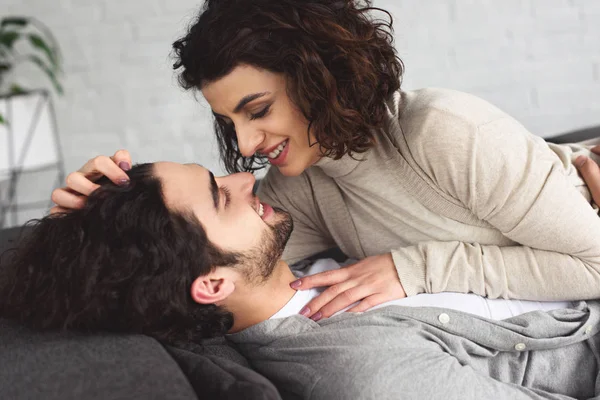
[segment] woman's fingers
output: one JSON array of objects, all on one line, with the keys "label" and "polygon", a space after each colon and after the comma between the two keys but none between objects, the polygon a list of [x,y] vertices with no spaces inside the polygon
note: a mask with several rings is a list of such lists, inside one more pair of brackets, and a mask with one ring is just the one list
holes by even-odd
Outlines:
[{"label": "woman's fingers", "polygon": [[[340,311],[359,302],[372,294],[373,289],[364,285],[352,287],[342,292],[329,301],[318,309],[318,303],[315,307],[315,310],[320,310],[316,313],[319,314],[317,319],[315,314],[312,319],[317,320],[321,318],[328,318]],[[318,300],[320,296],[314,300]]]},{"label": "woman's fingers", "polygon": [[53,191],[51,197],[52,201],[58,206],[51,209],[51,213],[56,213],[60,209],[78,209],[82,208],[85,204],[85,197],[76,194],[70,191],[66,188],[61,188]]},{"label": "woman's fingers", "polygon": [[[576,159],[575,164],[582,176],[591,193],[593,199],[596,204],[600,204],[600,168],[596,162],[588,157],[584,156],[580,156]],[[598,145],[595,149],[600,152],[600,147]]]},{"label": "woman's fingers", "polygon": [[375,294],[370,296],[363,299],[360,303],[353,307],[346,312],[363,312],[368,310],[375,306],[394,299],[389,299],[382,294]]},{"label": "woman's fingers", "polygon": [[55,206],[50,209],[50,214],[65,213],[69,212],[71,210],[57,206]]},{"label": "woman's fingers", "polygon": [[350,272],[348,268],[343,268],[335,270],[331,270],[320,273],[302,278],[295,281],[290,284],[291,287],[297,290],[305,290],[317,287],[331,286],[339,283],[348,280],[350,276]]},{"label": "woman's fingers", "polygon": [[322,318],[327,318],[371,294],[371,288],[357,283],[352,281],[345,282],[331,286],[318,296],[310,301],[300,312],[303,315],[311,318],[316,321]]},{"label": "woman's fingers", "polygon": [[77,171],[72,173],[67,176],[66,181],[67,187],[73,192],[81,194],[81,195],[88,196],[95,190],[100,186],[94,183],[84,176],[81,172]]},{"label": "woman's fingers", "polygon": [[127,150],[118,150],[112,157],[104,156],[98,156],[90,160],[79,170],[68,175],[66,179],[66,187],[54,190],[52,194],[52,200],[58,206],[51,208],[51,213],[65,212],[65,210],[82,208],[88,196],[100,186],[94,182],[105,176],[114,183],[118,185],[125,185],[129,183],[129,178],[126,172],[131,169],[131,156]]},{"label": "woman's fingers", "polygon": [[[129,178],[125,171],[119,167],[117,163],[110,157],[104,156],[98,156],[88,161],[79,171],[78,171],[91,181],[96,181],[103,176],[105,176],[117,185],[123,185],[129,182]],[[122,163],[123,161],[118,161]]]},{"label": "woman's fingers", "polygon": [[122,150],[118,150],[111,158],[115,163],[118,167],[125,171],[129,171],[131,168],[132,164],[131,157],[128,151],[123,149]]}]

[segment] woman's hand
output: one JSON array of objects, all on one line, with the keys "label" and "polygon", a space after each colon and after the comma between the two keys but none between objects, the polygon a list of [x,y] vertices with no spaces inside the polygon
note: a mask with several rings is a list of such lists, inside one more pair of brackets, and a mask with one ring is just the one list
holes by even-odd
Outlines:
[{"label": "woman's hand", "polygon": [[125,150],[118,150],[112,157],[100,156],[94,158],[90,160],[79,170],[68,175],[66,179],[66,187],[60,188],[53,191],[51,199],[57,205],[50,210],[51,214],[82,208],[85,204],[86,198],[100,186],[94,183],[104,175],[117,185],[126,185],[129,181],[129,177],[125,172],[131,168],[131,158],[129,152]]},{"label": "woman's hand", "polygon": [[[577,167],[590,191],[595,204],[600,205],[600,168],[595,161],[585,156],[579,156],[575,162],[575,166]],[[600,155],[600,144],[590,150],[594,153]]]},{"label": "woman's hand", "polygon": [[324,272],[299,279],[291,283],[291,287],[298,290],[305,290],[315,287],[329,286],[325,291],[306,305],[301,312],[302,315],[309,317],[316,321],[322,318],[326,318],[347,307],[357,302],[360,302],[349,310],[349,312],[363,312],[372,307],[391,300],[405,298],[406,294],[400,282],[392,257],[391,253],[368,257],[352,265],[339,269]]}]

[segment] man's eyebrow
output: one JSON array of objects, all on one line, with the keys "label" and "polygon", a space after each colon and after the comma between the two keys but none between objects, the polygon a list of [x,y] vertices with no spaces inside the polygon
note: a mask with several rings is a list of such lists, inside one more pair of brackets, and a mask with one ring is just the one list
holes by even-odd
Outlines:
[{"label": "man's eyebrow", "polygon": [[210,178],[210,190],[212,195],[215,211],[219,212],[219,189],[215,179],[214,174],[210,171],[208,171]]}]

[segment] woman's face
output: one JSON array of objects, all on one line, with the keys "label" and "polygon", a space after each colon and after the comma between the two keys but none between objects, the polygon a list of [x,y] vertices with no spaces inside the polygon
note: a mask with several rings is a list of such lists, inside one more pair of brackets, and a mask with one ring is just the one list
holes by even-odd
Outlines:
[{"label": "woman's face", "polygon": [[243,64],[221,79],[205,84],[201,90],[210,105],[215,116],[224,122],[235,127],[239,149],[243,156],[249,157],[257,153],[268,157],[269,162],[276,167],[286,176],[297,176],[320,159],[319,145],[309,145],[316,142],[312,132],[308,135],[308,122],[287,95],[285,76]]}]

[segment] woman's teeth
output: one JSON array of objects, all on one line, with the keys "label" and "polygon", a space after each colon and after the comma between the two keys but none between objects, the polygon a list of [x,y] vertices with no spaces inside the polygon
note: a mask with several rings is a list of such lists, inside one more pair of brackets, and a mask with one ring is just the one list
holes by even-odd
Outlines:
[{"label": "woman's teeth", "polygon": [[278,157],[288,143],[288,140],[282,142],[277,148],[268,154],[268,156],[269,158],[274,159]]},{"label": "woman's teeth", "polygon": [[261,204],[260,202],[259,207],[258,213],[261,218],[264,214],[264,208],[262,202]]}]

